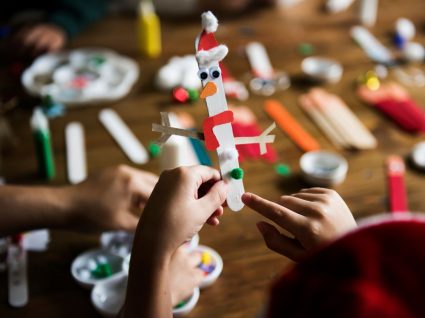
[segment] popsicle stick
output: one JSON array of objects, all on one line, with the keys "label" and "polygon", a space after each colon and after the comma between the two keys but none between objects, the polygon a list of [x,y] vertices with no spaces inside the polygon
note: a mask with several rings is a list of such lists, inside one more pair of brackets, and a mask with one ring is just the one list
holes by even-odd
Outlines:
[{"label": "popsicle stick", "polygon": [[295,119],[284,107],[282,104],[275,100],[266,100],[264,104],[264,110],[292,140],[300,147],[300,149],[306,152],[320,149],[320,145],[318,143],[310,134],[305,131]]},{"label": "popsicle stick", "polygon": [[388,190],[389,209],[391,213],[404,212],[408,211],[406,190],[404,181],[405,167],[404,163],[401,157],[397,156],[391,156],[387,158],[386,165],[387,172]]},{"label": "popsicle stick", "polygon": [[13,243],[9,245],[8,254],[8,300],[9,304],[13,307],[21,307],[25,306],[28,302],[29,296],[27,274],[27,251],[18,244]]},{"label": "popsicle stick", "polygon": [[302,109],[307,113],[316,124],[323,132],[328,139],[338,148],[348,148],[349,144],[346,142],[329,122],[328,118],[327,118],[323,114],[313,102],[308,95],[301,95],[299,99],[300,104]]},{"label": "popsicle stick", "polygon": [[87,176],[87,169],[86,156],[85,145],[84,130],[82,124],[77,122],[71,122],[66,126],[65,130],[66,148],[67,166],[67,170],[68,178],[71,184],[76,184],[81,182],[85,180]]},{"label": "popsicle stick", "polygon": [[269,58],[267,52],[265,48],[261,43],[257,42],[250,42],[246,47],[246,52],[251,68],[251,69],[255,76],[266,79],[270,79],[274,76],[274,71]]},{"label": "popsicle stick", "polygon": [[148,162],[149,157],[147,151],[128,127],[115,111],[111,109],[103,109],[99,114],[99,119],[106,129],[111,135],[131,161],[137,164],[143,164]]}]

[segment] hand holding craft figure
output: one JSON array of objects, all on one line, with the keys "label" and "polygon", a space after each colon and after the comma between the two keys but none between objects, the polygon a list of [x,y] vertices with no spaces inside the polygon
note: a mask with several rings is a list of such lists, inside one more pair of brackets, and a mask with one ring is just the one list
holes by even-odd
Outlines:
[{"label": "hand holding craft figure", "polygon": [[169,137],[174,134],[205,140],[206,148],[211,151],[216,149],[218,156],[222,178],[228,183],[227,203],[230,209],[234,211],[238,211],[243,208],[243,203],[241,199],[242,195],[245,191],[242,183],[243,171],[239,166],[238,157],[238,153],[236,149],[236,144],[259,144],[261,154],[266,152],[266,144],[274,141],[275,135],[268,135],[275,126],[274,123],[265,130],[260,136],[248,137],[234,137],[231,124],[233,121],[233,113],[228,109],[222,77],[220,63],[228,53],[228,48],[224,45],[218,45],[213,33],[217,30],[218,22],[215,16],[211,12],[207,12],[202,15],[202,22],[203,30],[196,40],[196,56],[199,66],[199,70],[198,74],[202,82],[203,88],[200,97],[206,100],[209,117],[204,120],[203,125],[203,133],[188,131],[171,127],[166,113],[161,113],[162,121],[162,125],[153,124],[153,131],[160,132],[163,134],[158,141],[159,144],[166,142]]}]

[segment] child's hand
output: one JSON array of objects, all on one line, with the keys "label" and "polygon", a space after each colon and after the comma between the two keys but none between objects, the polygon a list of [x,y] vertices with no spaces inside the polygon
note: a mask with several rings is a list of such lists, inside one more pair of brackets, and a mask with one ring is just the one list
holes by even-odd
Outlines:
[{"label": "child's hand", "polygon": [[85,230],[135,230],[138,222],[138,218],[134,212],[140,212],[143,208],[158,180],[157,176],[148,172],[135,169],[124,165],[104,170],[102,173],[89,177],[85,182],[71,187],[67,187],[62,190],[64,194],[64,199],[68,201],[69,208],[67,226]]},{"label": "child's hand", "polygon": [[293,235],[293,239],[281,234],[275,226],[266,222],[259,222],[257,226],[269,248],[296,261],[300,259],[307,251],[317,247],[343,233],[355,227],[356,223],[349,209],[338,193],[332,190],[320,188],[313,188],[309,189],[305,189],[291,196],[282,196],[277,204],[250,193],[244,194],[242,199],[245,204],[254,210],[272,221]]},{"label": "child's hand", "polygon": [[25,27],[16,34],[15,40],[18,46],[25,54],[33,56],[48,52],[53,52],[62,49],[65,45],[67,37],[63,29],[53,24],[43,23],[45,24],[37,24],[29,27]]},{"label": "child's hand", "polygon": [[204,166],[195,166],[193,167],[181,167],[176,169],[163,172],[146,206],[139,225],[142,236],[146,236],[145,240],[154,242],[160,246],[161,250],[174,253],[178,246],[192,238],[202,227],[206,222],[212,225],[218,225],[218,217],[222,215],[223,211],[222,205],[226,198],[226,186],[224,181],[220,180],[220,173],[216,170],[212,168]]},{"label": "child's hand", "polygon": [[188,252],[187,247],[183,245],[184,246],[179,247],[173,255],[170,262],[170,285],[172,304],[174,307],[191,296],[195,288],[199,286],[205,276],[203,271],[198,266],[201,262],[201,254],[196,252]]}]

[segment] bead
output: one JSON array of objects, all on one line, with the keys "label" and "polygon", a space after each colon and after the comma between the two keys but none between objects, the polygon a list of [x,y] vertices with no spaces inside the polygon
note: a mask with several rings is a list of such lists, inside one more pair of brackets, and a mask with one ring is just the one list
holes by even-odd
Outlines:
[{"label": "bead", "polygon": [[189,99],[189,93],[182,87],[178,87],[174,89],[173,90],[172,95],[174,100],[179,103],[186,103]]},{"label": "bead", "polygon": [[289,166],[284,164],[278,164],[275,166],[275,170],[278,175],[283,176],[289,176],[291,174],[291,170]]},{"label": "bead", "polygon": [[149,153],[152,158],[155,158],[159,156],[161,151],[161,147],[156,143],[155,142],[151,142],[148,147],[148,149]]}]

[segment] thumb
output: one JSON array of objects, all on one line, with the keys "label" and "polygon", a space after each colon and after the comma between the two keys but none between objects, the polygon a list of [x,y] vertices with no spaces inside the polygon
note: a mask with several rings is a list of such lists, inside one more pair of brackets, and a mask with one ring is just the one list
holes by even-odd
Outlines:
[{"label": "thumb", "polygon": [[217,210],[225,201],[227,197],[227,185],[222,180],[215,183],[203,197],[198,200],[199,204],[202,206],[202,210],[206,218],[207,218]]}]

